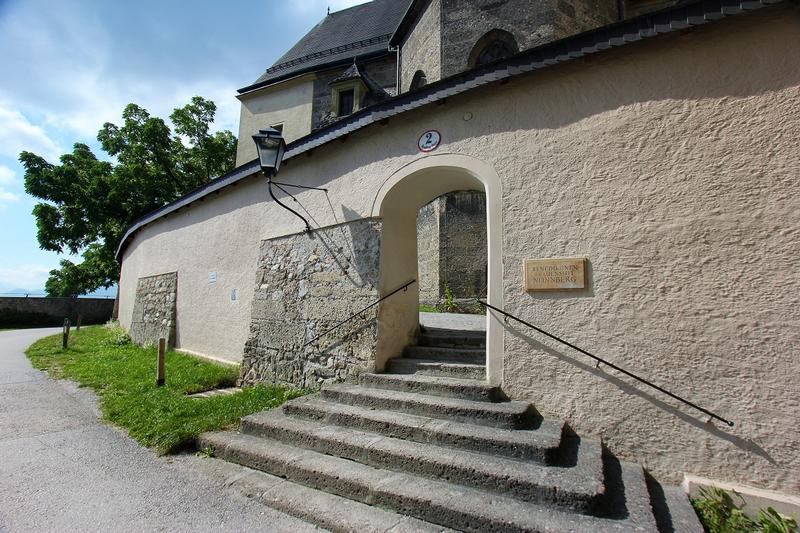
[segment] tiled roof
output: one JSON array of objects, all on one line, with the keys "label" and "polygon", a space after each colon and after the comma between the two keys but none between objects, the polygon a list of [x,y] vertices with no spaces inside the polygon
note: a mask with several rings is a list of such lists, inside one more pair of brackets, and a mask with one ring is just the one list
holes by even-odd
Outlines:
[{"label": "tiled roof", "polygon": [[[786,0],[699,0],[693,3],[641,16],[528,50],[506,59],[492,63],[449,77],[360,110],[328,126],[299,139],[287,146],[284,160],[295,157],[356,131],[389,118],[459,94],[478,89],[504,80],[614,48],[628,45],[637,41],[709,23],[770,5],[782,3]],[[259,171],[259,161],[255,159],[188,193],[181,198],[142,217],[128,227],[117,249],[116,258],[120,258],[127,242],[139,229],[156,220],[250,176]]]},{"label": "tiled roof", "polygon": [[388,42],[408,7],[410,0],[375,0],[371,2],[329,14],[252,84],[239,90],[242,93],[311,71],[319,69],[353,59],[389,53]]}]

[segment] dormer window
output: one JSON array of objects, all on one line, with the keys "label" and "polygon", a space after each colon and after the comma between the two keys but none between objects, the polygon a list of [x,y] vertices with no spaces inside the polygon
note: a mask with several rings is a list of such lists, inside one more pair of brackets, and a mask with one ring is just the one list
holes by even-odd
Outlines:
[{"label": "dormer window", "polygon": [[338,90],[338,116],[344,116],[352,114],[354,110],[355,96],[355,88],[351,89]]},{"label": "dormer window", "polygon": [[354,64],[339,76],[329,83],[331,90],[331,114],[335,117],[342,117],[347,116],[359,110],[371,94],[375,94],[376,90],[380,92],[383,90],[378,86],[372,91],[369,84],[375,84],[375,82],[364,73],[362,73],[356,63],[352,63]]}]

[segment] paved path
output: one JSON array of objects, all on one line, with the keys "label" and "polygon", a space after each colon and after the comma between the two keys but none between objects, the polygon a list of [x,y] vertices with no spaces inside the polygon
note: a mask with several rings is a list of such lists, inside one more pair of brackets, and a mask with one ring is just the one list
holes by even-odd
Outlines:
[{"label": "paved path", "polygon": [[420,325],[437,328],[473,331],[486,331],[486,315],[447,313],[436,313],[420,312]]},{"label": "paved path", "polygon": [[49,380],[45,374],[32,368],[23,352],[35,340],[61,329],[0,331],[0,532],[143,531],[292,531],[318,531],[304,523],[265,507],[235,491],[224,487],[219,480],[200,474],[202,457],[187,456],[162,458],[139,446],[122,432],[100,421],[95,395],[91,391],[78,388],[70,382]]}]

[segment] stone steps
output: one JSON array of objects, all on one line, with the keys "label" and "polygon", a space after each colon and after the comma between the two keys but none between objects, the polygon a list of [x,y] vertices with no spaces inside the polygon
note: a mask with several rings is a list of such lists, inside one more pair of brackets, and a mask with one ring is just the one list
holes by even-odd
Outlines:
[{"label": "stone steps", "polygon": [[360,376],[359,381],[364,387],[440,396],[441,397],[458,398],[476,401],[493,402],[498,402],[505,399],[500,388],[477,380],[436,376],[396,374],[381,374],[367,373]]},{"label": "stone steps", "polygon": [[556,468],[535,463],[394,438],[317,422],[288,417],[280,409],[245,418],[242,433],[300,446],[306,449],[329,454],[379,468],[453,482],[462,485],[492,490],[529,502],[549,503],[580,511],[590,511],[602,496],[604,488],[600,445],[598,441],[583,441],[578,448],[576,466]]},{"label": "stone steps", "polygon": [[512,429],[530,429],[536,421],[536,415],[529,403],[516,401],[496,403],[449,398],[415,393],[369,388],[354,385],[342,384],[323,388],[321,392],[322,398],[331,401],[369,408],[390,410],[472,424]]},{"label": "stone steps", "polygon": [[559,508],[530,503],[496,493],[404,473],[393,473],[346,459],[296,447],[272,440],[231,432],[203,434],[199,439],[201,447],[211,446],[216,456],[238,464],[263,471],[318,490],[406,515],[428,522],[460,531],[537,532],[566,531],[657,531],[655,521],[649,507],[647,488],[641,467],[631,464],[620,464],[624,509],[615,510],[618,516],[600,517],[576,513]]},{"label": "stone steps", "polygon": [[412,374],[482,380],[486,381],[486,367],[484,364],[450,363],[440,361],[400,357],[389,360],[386,368],[388,373],[397,374]]},{"label": "stone steps", "polygon": [[454,530],[353,500],[292,482],[270,474],[215,458],[206,458],[203,467],[207,470],[223,471],[223,485],[231,488],[272,508],[309,523],[309,532],[312,525],[321,528],[313,531],[329,531],[335,533],[350,533],[354,532],[375,533],[455,533]]},{"label": "stone steps", "polygon": [[[509,430],[461,423],[392,411],[370,409],[326,401],[314,396],[295,399],[282,407],[286,414],[307,419],[324,421],[329,424],[372,432],[378,434],[413,441],[440,445],[551,464],[561,461],[560,448],[564,424],[558,421],[543,420],[535,430]],[[241,431],[250,432],[246,429],[249,424],[258,424],[258,415],[243,418]]]},{"label": "stone steps", "polygon": [[486,361],[486,353],[485,348],[461,347],[460,348],[450,347],[410,346],[403,350],[404,357],[415,359],[434,360],[442,362],[451,362],[484,365]]},{"label": "stone steps", "polygon": [[501,389],[487,384],[480,334],[425,330],[422,341],[431,345],[406,348],[405,357],[388,362],[389,374],[361,374],[358,384],[341,384],[324,387],[319,394],[290,400],[280,409],[244,417],[239,432],[220,432],[201,435],[200,447],[211,446],[217,457],[262,472],[262,476],[286,478],[281,485],[258,496],[265,504],[334,531],[377,531],[600,532],[702,531],[687,498],[678,491],[661,487],[637,465],[619,461],[604,452],[600,440],[576,437],[562,421],[544,420],[528,402],[505,400]]},{"label": "stone steps", "polygon": [[484,331],[462,331],[437,328],[423,327],[418,338],[418,345],[422,346],[441,347],[476,347],[485,348],[486,334]]}]

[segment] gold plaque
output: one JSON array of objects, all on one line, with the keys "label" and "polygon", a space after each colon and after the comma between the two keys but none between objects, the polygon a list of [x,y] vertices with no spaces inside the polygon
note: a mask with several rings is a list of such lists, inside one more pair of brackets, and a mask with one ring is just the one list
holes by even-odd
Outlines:
[{"label": "gold plaque", "polygon": [[584,289],[586,285],[586,267],[586,258],[556,258],[552,259],[524,260],[524,282],[526,291],[547,291]]}]

